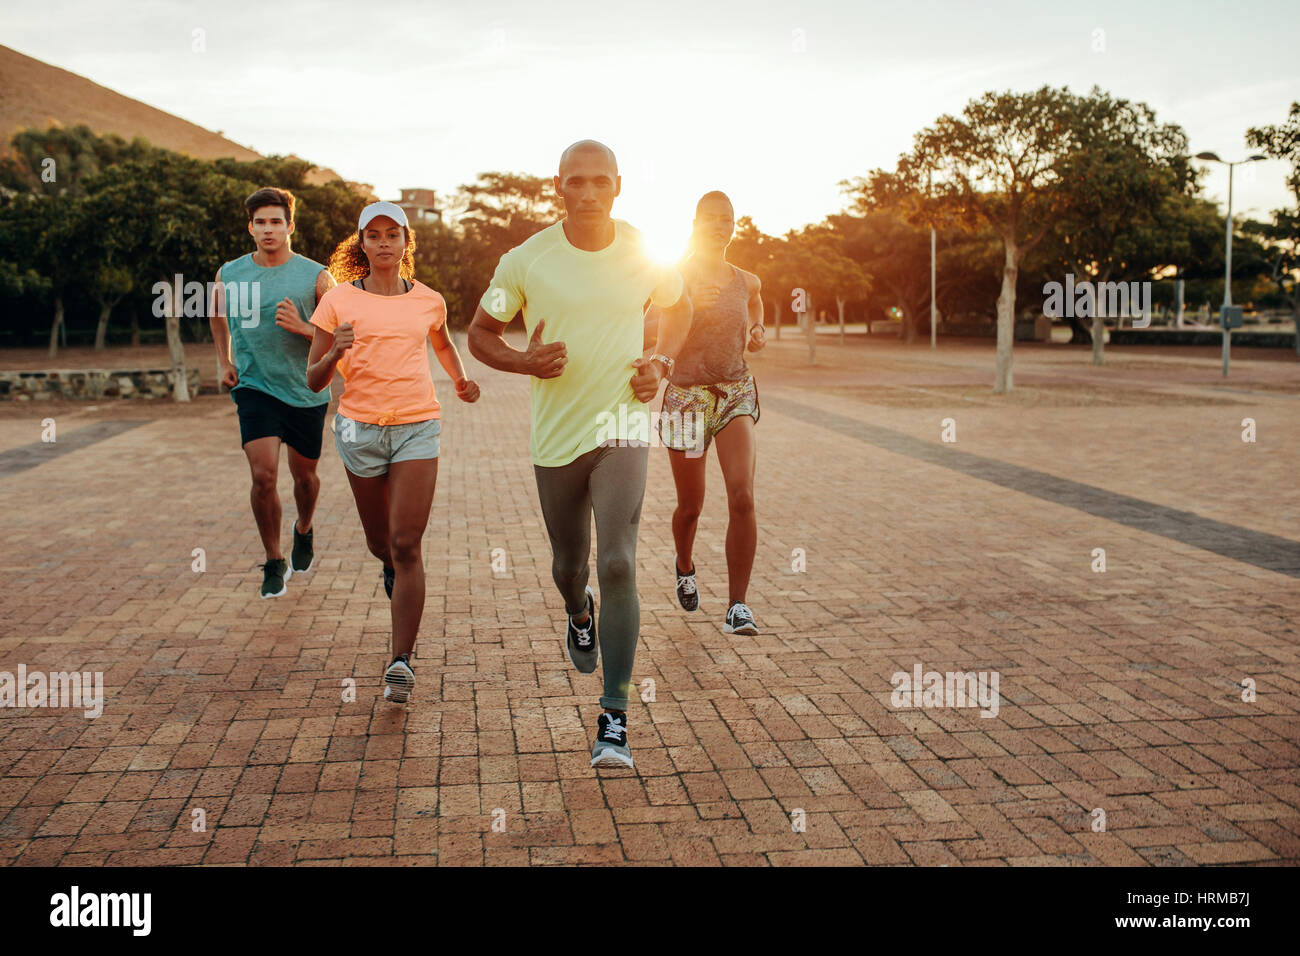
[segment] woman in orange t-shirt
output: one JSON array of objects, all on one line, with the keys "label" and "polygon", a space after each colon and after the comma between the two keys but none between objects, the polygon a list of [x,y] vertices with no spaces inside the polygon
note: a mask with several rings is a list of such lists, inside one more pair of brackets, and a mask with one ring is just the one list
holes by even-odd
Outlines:
[{"label": "woman in orange t-shirt", "polygon": [[308,360],[307,383],[316,392],[329,387],[336,365],[346,384],[334,419],[335,447],[343,460],[370,551],[383,562],[384,583],[392,606],[392,662],[384,673],[384,699],[404,704],[413,693],[414,677],[411,660],[425,601],[425,581],[420,544],[430,513],[437,475],[441,408],[436,398],[424,343],[430,342],[441,365],[454,382],[458,399],[475,402],[480,388],[466,376],[462,361],[446,329],[446,306],[441,294],[414,279],[414,237],[403,210],[392,203],[376,202],[362,210],[357,232],[339,245],[330,259],[330,271],[339,284],[321,297],[310,321],[316,327]]}]

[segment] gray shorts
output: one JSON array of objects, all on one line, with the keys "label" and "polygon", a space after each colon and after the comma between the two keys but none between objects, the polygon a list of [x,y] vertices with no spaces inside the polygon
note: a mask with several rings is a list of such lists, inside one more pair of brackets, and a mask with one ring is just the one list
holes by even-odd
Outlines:
[{"label": "gray shorts", "polygon": [[345,466],[350,473],[363,478],[377,477],[386,474],[390,464],[406,460],[435,459],[439,456],[441,423],[439,419],[396,425],[379,425],[356,421],[336,413],[333,422],[336,449]]}]

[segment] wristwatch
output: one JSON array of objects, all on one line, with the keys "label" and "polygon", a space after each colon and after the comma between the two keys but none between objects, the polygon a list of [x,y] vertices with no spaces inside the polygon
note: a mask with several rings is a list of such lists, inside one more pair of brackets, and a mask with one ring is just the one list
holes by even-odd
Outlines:
[{"label": "wristwatch", "polygon": [[664,368],[666,376],[671,374],[675,361],[674,359],[660,353],[655,353],[650,356],[650,361],[660,361]]}]

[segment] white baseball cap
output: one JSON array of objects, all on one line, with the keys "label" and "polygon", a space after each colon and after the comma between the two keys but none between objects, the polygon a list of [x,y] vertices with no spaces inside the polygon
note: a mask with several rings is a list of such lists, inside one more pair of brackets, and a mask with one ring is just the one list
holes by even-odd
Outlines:
[{"label": "white baseball cap", "polygon": [[358,230],[364,230],[373,219],[380,216],[386,216],[392,219],[400,226],[410,228],[405,212],[394,203],[383,201],[368,204],[359,215]]}]

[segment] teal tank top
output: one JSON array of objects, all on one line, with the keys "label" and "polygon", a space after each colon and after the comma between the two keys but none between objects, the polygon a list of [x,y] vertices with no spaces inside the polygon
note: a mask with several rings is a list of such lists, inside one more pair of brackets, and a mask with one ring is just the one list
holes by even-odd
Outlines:
[{"label": "teal tank top", "polygon": [[271,268],[256,265],[249,254],[222,265],[220,274],[225,290],[226,318],[232,341],[232,353],[239,380],[234,389],[252,388],[270,395],[294,407],[314,407],[330,402],[330,391],[313,392],[306,383],[306,370],[311,340],[279,327],[275,320],[277,304],[286,297],[293,301],[302,320],[309,321],[316,305],[315,287],[318,275],[326,267],[296,252],[287,263]]}]

